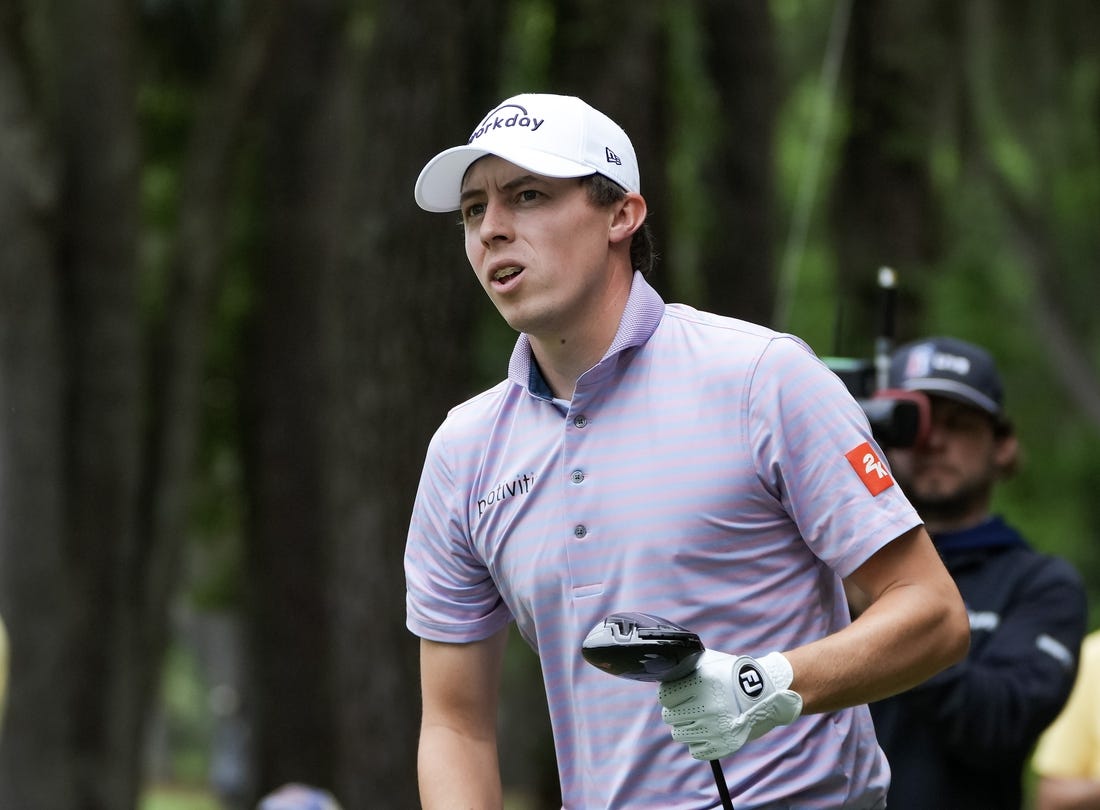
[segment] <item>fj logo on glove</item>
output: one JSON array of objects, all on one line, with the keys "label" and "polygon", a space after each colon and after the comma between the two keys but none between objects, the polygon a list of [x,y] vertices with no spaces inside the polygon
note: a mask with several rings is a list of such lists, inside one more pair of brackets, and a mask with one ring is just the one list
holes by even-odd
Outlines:
[{"label": "fj logo on glove", "polygon": [[758,670],[750,664],[745,664],[738,670],[738,682],[745,695],[754,699],[758,697],[764,688],[763,678]]}]

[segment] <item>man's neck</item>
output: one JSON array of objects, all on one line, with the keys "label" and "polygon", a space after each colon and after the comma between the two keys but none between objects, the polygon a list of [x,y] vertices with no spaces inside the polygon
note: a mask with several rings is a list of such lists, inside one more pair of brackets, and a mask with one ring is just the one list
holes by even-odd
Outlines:
[{"label": "man's neck", "polygon": [[544,379],[555,398],[570,400],[580,376],[599,362],[607,351],[614,337],[614,333],[605,340],[571,340],[546,341],[529,335],[532,352]]},{"label": "man's neck", "polygon": [[626,284],[604,298],[602,307],[576,322],[567,333],[528,334],[530,345],[544,379],[556,398],[571,399],[577,382],[581,376],[603,358],[616,336],[629,297],[633,273],[627,273]]}]

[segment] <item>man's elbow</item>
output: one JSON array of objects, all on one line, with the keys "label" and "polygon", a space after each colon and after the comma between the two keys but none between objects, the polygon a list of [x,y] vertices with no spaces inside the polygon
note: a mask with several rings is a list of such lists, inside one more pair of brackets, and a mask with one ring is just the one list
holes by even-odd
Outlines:
[{"label": "man's elbow", "polygon": [[964,603],[957,590],[953,589],[953,595],[944,601],[943,617],[940,623],[940,643],[942,668],[946,668],[963,660],[969,651],[970,639],[970,629],[969,616]]}]

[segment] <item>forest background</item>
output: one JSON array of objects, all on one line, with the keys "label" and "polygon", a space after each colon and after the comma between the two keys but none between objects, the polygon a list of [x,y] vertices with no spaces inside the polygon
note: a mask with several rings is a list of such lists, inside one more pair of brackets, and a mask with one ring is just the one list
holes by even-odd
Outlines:
[{"label": "forest background", "polygon": [[[0,609],[11,638],[10,686],[0,745],[0,807],[24,810],[120,810],[137,807],[214,808],[212,781],[228,807],[251,807],[262,792],[292,779],[330,787],[348,809],[416,807],[414,761],[418,716],[416,642],[405,630],[401,559],[408,516],[428,439],[450,406],[503,377],[513,339],[468,273],[456,218],[419,211],[411,185],[428,156],[460,141],[499,98],[527,89],[579,94],[621,122],[634,139],[662,259],[654,280],[664,297],[796,332],[820,354],[870,358],[878,326],[876,272],[886,264],[900,274],[899,340],[943,332],[988,345],[998,357],[1028,458],[1020,475],[1001,489],[997,506],[1041,548],[1072,559],[1099,602],[1100,448],[1100,5],[1086,0],[1045,3],[1022,0],[656,0],[619,5],[598,0],[236,0],[10,0],[0,4]],[[517,808],[557,807],[552,757],[533,655],[513,644],[507,670],[505,775]],[[198,799],[157,789],[166,784],[200,786]]]}]

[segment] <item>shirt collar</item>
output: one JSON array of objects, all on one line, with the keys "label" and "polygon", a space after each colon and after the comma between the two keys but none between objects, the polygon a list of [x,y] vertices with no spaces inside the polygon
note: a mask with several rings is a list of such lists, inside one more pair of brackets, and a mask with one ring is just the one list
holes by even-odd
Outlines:
[{"label": "shirt collar", "polygon": [[[665,305],[659,295],[646,281],[640,272],[635,271],[629,296],[615,337],[597,367],[604,364],[609,359],[626,349],[642,345],[652,336],[663,316]],[[552,394],[540,371],[532,353],[529,338],[525,333],[520,333],[509,362],[508,378],[514,383],[525,387],[532,395],[547,400],[552,399]]]}]

